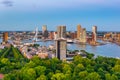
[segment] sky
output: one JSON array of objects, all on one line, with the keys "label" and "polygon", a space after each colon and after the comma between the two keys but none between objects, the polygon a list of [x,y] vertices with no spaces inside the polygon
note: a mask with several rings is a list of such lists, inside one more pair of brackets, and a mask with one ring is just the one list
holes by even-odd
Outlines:
[{"label": "sky", "polygon": [[120,0],[0,0],[0,31],[22,31],[20,30],[27,31],[33,31],[37,27],[38,27],[40,31],[42,29],[42,25],[47,25],[48,30],[54,30],[54,32],[57,28],[57,26],[64,25],[66,25],[68,31],[74,31],[76,30],[76,26],[79,24],[83,27],[90,31],[92,30],[92,26],[94,26],[94,25],[98,27],[98,31],[120,31]]}]

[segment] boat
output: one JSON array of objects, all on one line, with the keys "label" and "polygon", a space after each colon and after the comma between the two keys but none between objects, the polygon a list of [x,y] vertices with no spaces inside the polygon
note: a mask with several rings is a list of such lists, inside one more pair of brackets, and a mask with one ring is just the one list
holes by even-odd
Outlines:
[{"label": "boat", "polygon": [[71,39],[67,39],[67,43],[73,43],[73,40]]}]

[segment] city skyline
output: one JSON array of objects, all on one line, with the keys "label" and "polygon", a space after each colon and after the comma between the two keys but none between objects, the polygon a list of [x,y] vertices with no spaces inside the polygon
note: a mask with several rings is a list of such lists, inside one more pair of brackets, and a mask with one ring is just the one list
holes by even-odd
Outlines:
[{"label": "city skyline", "polygon": [[68,31],[74,31],[76,30],[76,26],[79,24],[83,27],[87,29],[89,31],[91,31],[91,27],[95,25],[96,26],[98,26],[98,31],[119,31],[120,23],[119,25],[120,17],[120,7],[119,5],[120,1],[118,0],[110,0],[112,1],[105,0],[107,1],[101,0],[87,0],[81,1],[77,0],[71,1],[73,0],[62,0],[58,1],[52,0],[53,1],[46,0],[42,1],[34,0],[22,0],[18,1],[14,0],[0,0],[0,25],[1,31],[6,31],[27,30],[33,31],[37,26],[41,31],[43,25],[47,25],[48,30],[57,30],[57,26],[61,25],[65,25],[66,26]]}]

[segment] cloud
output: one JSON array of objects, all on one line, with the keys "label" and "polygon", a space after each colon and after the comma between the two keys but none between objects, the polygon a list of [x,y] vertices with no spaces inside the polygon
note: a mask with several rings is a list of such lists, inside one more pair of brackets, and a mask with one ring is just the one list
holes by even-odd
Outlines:
[{"label": "cloud", "polygon": [[[67,11],[68,9],[93,9],[97,7],[101,7],[101,8],[120,8],[119,4],[120,4],[120,0],[0,0],[0,1],[2,1],[2,3],[3,5],[0,5],[0,11],[4,11],[10,9],[10,10],[14,10],[14,11],[37,11],[40,10],[42,12],[42,9],[43,11],[49,11],[49,10],[59,10],[59,9],[66,9]],[[12,7],[12,6],[15,6],[13,8],[6,8],[6,5],[7,7]],[[3,5],[5,5],[4,7]]]},{"label": "cloud", "polygon": [[9,0],[6,0],[2,1],[2,4],[8,7],[12,7],[13,6],[13,2]]}]

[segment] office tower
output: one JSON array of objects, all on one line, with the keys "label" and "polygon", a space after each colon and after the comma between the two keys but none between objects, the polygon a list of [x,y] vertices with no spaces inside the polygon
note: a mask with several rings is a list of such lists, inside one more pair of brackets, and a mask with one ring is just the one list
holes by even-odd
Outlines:
[{"label": "office tower", "polygon": [[66,26],[61,26],[61,38],[66,38]]},{"label": "office tower", "polygon": [[42,28],[42,34],[44,39],[48,38],[48,36],[47,25],[43,25]]},{"label": "office tower", "polygon": [[59,40],[56,40],[56,57],[61,60],[66,60],[67,45],[66,40],[61,39],[57,39]]},{"label": "office tower", "polygon": [[43,25],[42,28],[42,29],[43,34],[46,30],[47,32],[47,25]]},{"label": "office tower", "polygon": [[3,42],[8,42],[8,32],[4,32],[3,35]]},{"label": "office tower", "polygon": [[54,39],[54,32],[51,31],[49,34],[49,39],[52,39],[50,40]]},{"label": "office tower", "polygon": [[80,37],[81,29],[81,25],[78,25],[77,28],[77,39],[81,38]]},{"label": "office tower", "polygon": [[77,32],[75,31],[74,36],[75,40],[77,37]]},{"label": "office tower", "polygon": [[75,33],[74,32],[70,33],[71,40],[72,39],[76,38],[75,37]]},{"label": "office tower", "polygon": [[58,39],[62,38],[66,38],[66,26],[58,26],[57,29],[57,37]]},{"label": "office tower", "polygon": [[94,42],[97,42],[97,26],[93,26],[92,29],[92,38]]},{"label": "office tower", "polygon": [[118,34],[118,40],[120,43],[120,34]]},{"label": "office tower", "polygon": [[61,38],[61,26],[58,26],[57,29],[57,38]]},{"label": "office tower", "polygon": [[54,32],[54,40],[58,39],[57,38],[57,32]]},{"label": "office tower", "polygon": [[79,38],[81,43],[86,43],[87,41],[86,37],[87,39],[86,30],[84,27],[83,29],[81,28],[80,38]]}]

